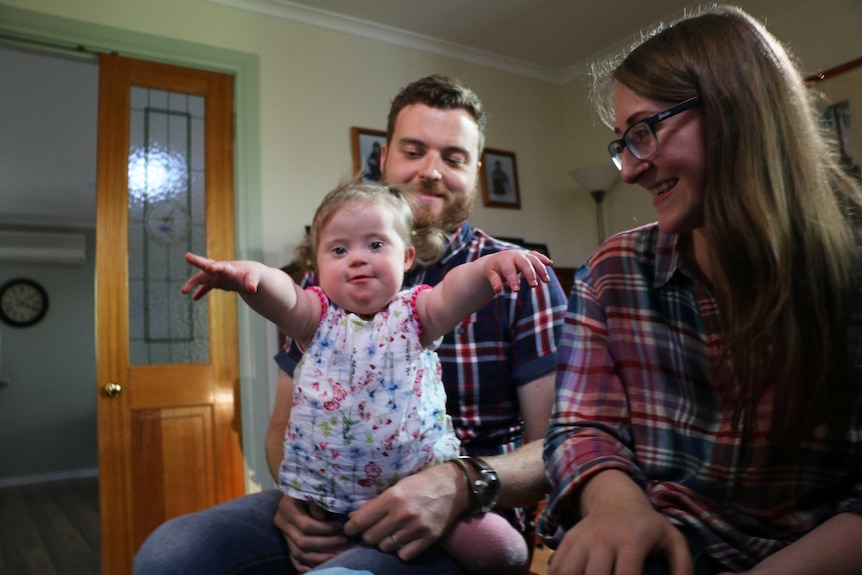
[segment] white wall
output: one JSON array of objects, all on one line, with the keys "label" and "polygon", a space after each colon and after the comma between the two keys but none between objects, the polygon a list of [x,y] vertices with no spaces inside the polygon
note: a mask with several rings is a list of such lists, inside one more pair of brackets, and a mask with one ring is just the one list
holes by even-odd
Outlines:
[{"label": "white wall", "polygon": [[12,480],[20,482],[63,477],[97,469],[97,447],[94,274],[95,234],[93,230],[73,230],[86,235],[86,261],[83,265],[68,266],[52,264],[35,265],[4,262],[0,265],[0,285],[13,278],[25,277],[37,281],[46,289],[49,299],[48,312],[41,322],[29,327],[19,328],[0,323],[0,376],[10,384],[0,390],[0,485]]}]

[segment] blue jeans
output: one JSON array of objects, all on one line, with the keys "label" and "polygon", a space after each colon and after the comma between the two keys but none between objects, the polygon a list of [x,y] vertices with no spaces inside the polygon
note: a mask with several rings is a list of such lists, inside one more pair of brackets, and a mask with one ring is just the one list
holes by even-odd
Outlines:
[{"label": "blue jeans", "polygon": [[[270,490],[229,501],[209,509],[179,517],[166,522],[151,533],[134,558],[133,574],[139,575],[295,575],[296,571],[290,562],[288,548],[283,535],[272,522],[282,495],[279,490]],[[398,557],[367,546],[358,545],[319,566],[314,572],[322,575],[465,575],[456,562],[436,547],[409,563],[402,562]]]}]

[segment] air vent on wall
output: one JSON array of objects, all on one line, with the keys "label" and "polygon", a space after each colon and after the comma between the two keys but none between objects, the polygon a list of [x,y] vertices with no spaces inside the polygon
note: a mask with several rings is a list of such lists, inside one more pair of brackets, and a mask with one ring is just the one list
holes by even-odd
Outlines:
[{"label": "air vent on wall", "polygon": [[79,265],[85,262],[85,234],[79,233],[5,231],[0,231],[0,261],[28,264],[52,264]]}]

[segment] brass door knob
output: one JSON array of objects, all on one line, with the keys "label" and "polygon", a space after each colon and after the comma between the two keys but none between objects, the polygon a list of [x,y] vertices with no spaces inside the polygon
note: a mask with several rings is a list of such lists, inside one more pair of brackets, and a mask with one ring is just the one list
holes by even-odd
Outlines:
[{"label": "brass door knob", "polygon": [[121,385],[113,382],[109,382],[105,387],[105,393],[110,397],[116,397],[121,393],[122,389]]}]

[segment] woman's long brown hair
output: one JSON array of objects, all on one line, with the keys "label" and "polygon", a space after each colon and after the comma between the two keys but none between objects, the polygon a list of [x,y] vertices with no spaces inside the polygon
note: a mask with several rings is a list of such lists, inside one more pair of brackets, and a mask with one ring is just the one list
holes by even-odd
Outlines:
[{"label": "woman's long brown hair", "polygon": [[706,157],[705,232],[717,281],[715,287],[721,313],[726,356],[739,381],[739,394],[734,400],[734,426],[747,436],[756,431],[756,410],[766,394],[772,393],[771,437],[797,441],[825,422],[834,436],[846,426],[857,383],[849,380],[846,330],[859,269],[856,232],[862,210],[860,185],[843,171],[817,120],[812,95],[787,51],[763,26],[738,8],[716,7],[670,26],[648,39],[604,74],[598,73],[594,96],[606,121],[613,117],[609,99],[614,85],[620,82],[638,94],[654,100],[676,102],[697,95],[701,96]]}]

